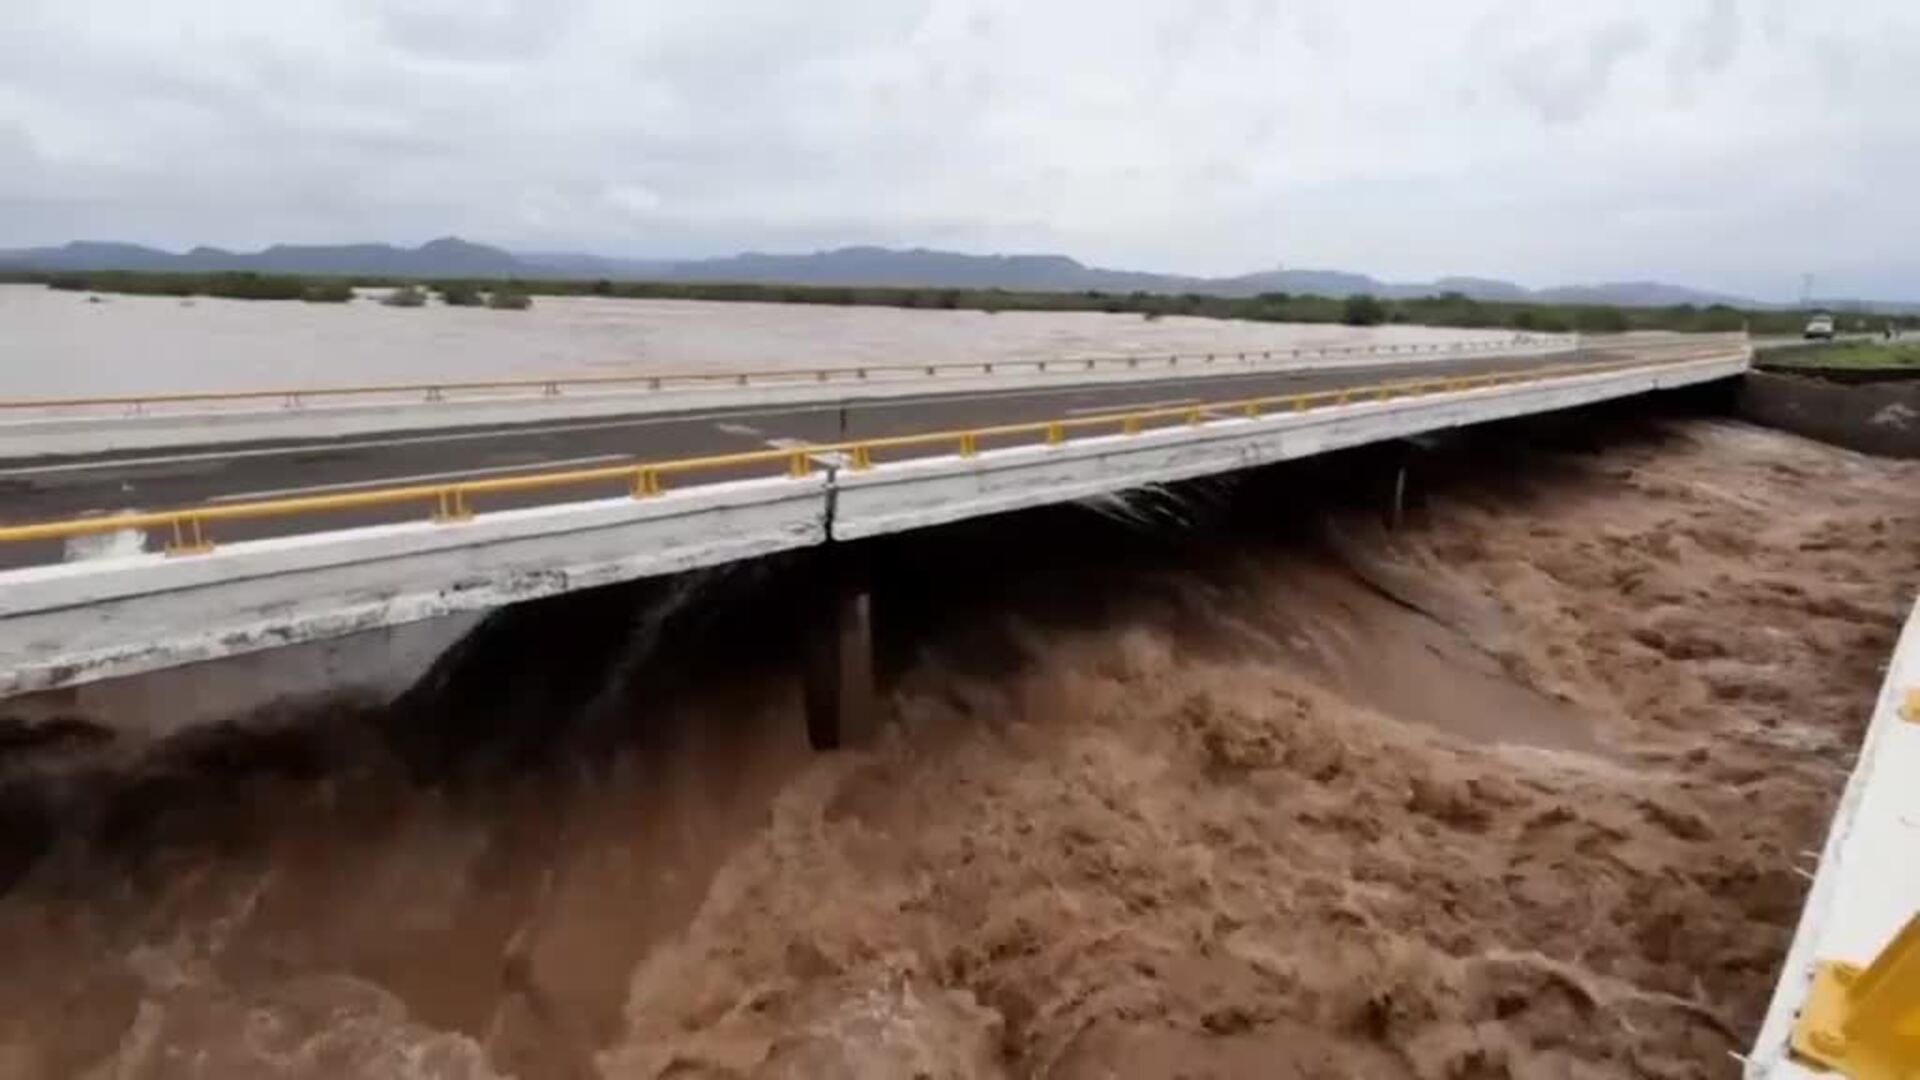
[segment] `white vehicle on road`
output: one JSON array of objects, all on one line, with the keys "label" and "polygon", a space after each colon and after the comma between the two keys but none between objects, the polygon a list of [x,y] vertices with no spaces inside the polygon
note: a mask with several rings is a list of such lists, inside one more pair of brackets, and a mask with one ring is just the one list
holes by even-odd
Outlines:
[{"label": "white vehicle on road", "polygon": [[1803,338],[1807,340],[1832,340],[1835,335],[1835,322],[1833,316],[1824,313],[1820,313],[1813,316],[1806,325],[1803,332]]}]

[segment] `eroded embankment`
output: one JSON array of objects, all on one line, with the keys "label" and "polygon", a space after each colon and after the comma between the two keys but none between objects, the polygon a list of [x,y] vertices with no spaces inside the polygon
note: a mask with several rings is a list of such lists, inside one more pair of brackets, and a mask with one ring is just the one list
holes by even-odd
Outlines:
[{"label": "eroded embankment", "polygon": [[0,1075],[845,1076],[1720,1076],[1759,1018],[1805,884],[1799,874],[1844,774],[1898,620],[1920,581],[1920,471],[1733,424],[1696,420],[1499,435],[1419,461],[1414,486],[1429,496],[1398,534],[1380,531],[1358,458],[1107,509],[1133,525],[1076,512],[1007,519],[867,549],[894,729],[872,750],[817,758],[804,750],[790,659],[804,616],[779,568],[551,602],[482,633],[396,710],[349,709],[251,733],[211,733],[144,756],[74,741],[15,753],[5,800],[12,889],[0,902]]}]

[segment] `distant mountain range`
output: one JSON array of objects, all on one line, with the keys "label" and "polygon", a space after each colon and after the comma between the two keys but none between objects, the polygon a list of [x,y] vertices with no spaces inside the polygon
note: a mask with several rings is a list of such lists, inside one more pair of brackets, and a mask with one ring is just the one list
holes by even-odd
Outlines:
[{"label": "distant mountain range", "polygon": [[315,245],[276,245],[257,252],[245,253],[204,246],[179,254],[137,245],[106,242],[72,242],[60,247],[0,251],[0,266],[55,271],[125,270],[160,272],[253,271],[267,273],[417,277],[509,276],[529,273],[529,266],[508,252],[454,238],[442,238],[412,249],[383,244]]},{"label": "distant mountain range", "polygon": [[1749,307],[1764,306],[1740,298],[1647,280],[1531,290],[1504,280],[1450,276],[1430,282],[1383,282],[1365,275],[1328,270],[1279,269],[1228,277],[1208,278],[1090,267],[1063,255],[975,255],[945,251],[861,246],[803,254],[748,253],[699,260],[638,260],[569,253],[516,253],[448,236],[411,249],[384,244],[322,245],[277,245],[252,253],[200,246],[181,254],[125,243],[75,242],[62,246],[0,251],[0,269],[55,271],[123,270],[189,272],[246,271],[293,274],[447,278],[593,278],[814,285],[874,285],[1060,291],[1199,293],[1245,297],[1267,292],[1340,296],[1361,293],[1396,299],[1456,292],[1481,300],[1643,306],[1730,304]]}]

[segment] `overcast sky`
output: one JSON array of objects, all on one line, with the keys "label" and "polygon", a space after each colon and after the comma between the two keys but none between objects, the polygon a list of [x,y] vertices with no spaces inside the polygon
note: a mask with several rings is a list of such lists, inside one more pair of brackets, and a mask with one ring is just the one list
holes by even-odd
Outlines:
[{"label": "overcast sky", "polygon": [[1470,273],[1547,284],[1650,277],[1771,299],[1795,296],[1807,271],[1821,293],[1920,300],[1920,0],[926,0],[4,0],[0,14],[0,248],[108,237],[172,247],[365,240],[415,243],[449,233],[510,247],[674,257],[871,243],[1067,253],[1099,265],[1216,274],[1279,266],[1343,268],[1398,280]]}]

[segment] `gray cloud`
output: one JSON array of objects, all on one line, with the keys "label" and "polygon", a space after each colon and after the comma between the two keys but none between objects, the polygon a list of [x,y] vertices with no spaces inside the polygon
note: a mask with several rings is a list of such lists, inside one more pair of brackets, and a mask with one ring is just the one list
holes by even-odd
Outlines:
[{"label": "gray cloud", "polygon": [[1581,36],[1577,44],[1561,41],[1544,41],[1510,57],[1506,65],[1507,78],[1518,95],[1533,105],[1543,122],[1555,125],[1575,123],[1605,98],[1610,80],[1621,63],[1650,44],[1650,36],[1642,24],[1625,20],[1601,26]]},{"label": "gray cloud", "polygon": [[1110,264],[1217,273],[1274,265],[1336,265],[1395,277],[1477,272],[1535,283],[1653,276],[1768,296],[1788,295],[1808,270],[1838,291],[1920,298],[1920,212],[1907,192],[1920,164],[1920,11],[1908,0],[1806,5],[1787,0],[1619,0],[1603,5],[1421,0],[1026,3],[1019,0],[848,0],[830,5],[761,0],[645,5],[618,0],[180,0],[12,0],[0,46],[0,248],[86,237],[185,245],[376,239],[413,242],[450,232],[517,247],[673,256],[861,242],[1058,250]]},{"label": "gray cloud", "polygon": [[1736,0],[1710,0],[1707,12],[1695,26],[1693,43],[1694,61],[1705,72],[1718,72],[1724,70],[1734,58],[1738,49],[1742,26]]}]

